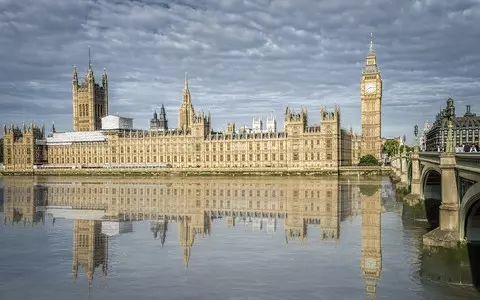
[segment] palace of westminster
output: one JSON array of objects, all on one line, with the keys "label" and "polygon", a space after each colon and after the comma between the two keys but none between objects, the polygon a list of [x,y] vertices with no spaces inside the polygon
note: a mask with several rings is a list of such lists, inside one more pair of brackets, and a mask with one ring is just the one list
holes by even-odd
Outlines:
[{"label": "palace of westminster", "polygon": [[330,111],[323,107],[320,111],[320,126],[310,126],[308,122],[308,111],[304,108],[297,109],[286,107],[284,117],[284,132],[277,132],[275,119],[267,120],[267,129],[263,130],[258,121],[254,121],[254,130],[235,130],[235,123],[229,123],[225,132],[214,132],[211,127],[211,115],[195,111],[186,77],[183,92],[183,98],[179,110],[177,128],[169,129],[163,104],[159,116],[155,111],[149,130],[134,130],[132,119],[109,114],[108,75],[103,71],[100,83],[96,81],[90,60],[86,76],[81,81],[75,67],[72,82],[73,106],[73,132],[56,132],[54,125],[50,134],[46,134],[45,126],[38,127],[34,124],[18,126],[4,126],[4,166],[6,171],[30,172],[36,168],[68,169],[83,168],[154,168],[158,167],[216,169],[240,168],[259,169],[274,168],[279,170],[294,169],[316,169],[337,170],[341,166],[357,165],[361,156],[372,154],[380,161],[382,144],[381,131],[382,80],[371,39],[370,48],[361,75],[360,85],[362,133],[358,135],[341,127],[341,113],[338,107]]},{"label": "palace of westminster", "polygon": [[[361,184],[334,177],[330,179],[306,178],[244,178],[232,180],[227,178],[204,178],[164,179],[160,182],[156,179],[122,178],[108,179],[94,182],[81,178],[41,177],[4,177],[3,204],[4,224],[8,226],[36,226],[50,222],[60,222],[64,219],[71,219],[73,224],[72,275],[75,280],[83,272],[91,286],[97,268],[102,276],[108,276],[109,254],[109,240],[120,234],[131,234],[136,221],[150,222],[151,234],[160,247],[169,247],[168,253],[177,246],[183,258],[185,268],[203,258],[191,253],[196,240],[199,248],[210,241],[201,242],[197,241],[214,234],[211,229],[220,230],[216,222],[222,222],[232,230],[239,226],[251,227],[253,234],[279,234],[276,227],[283,228],[286,244],[321,243],[336,245],[340,240],[340,223],[361,216],[361,245],[360,269],[365,282],[367,295],[375,295],[382,268],[381,233],[382,195],[380,185],[366,182]],[[171,231],[178,232],[178,237],[172,236]]]}]

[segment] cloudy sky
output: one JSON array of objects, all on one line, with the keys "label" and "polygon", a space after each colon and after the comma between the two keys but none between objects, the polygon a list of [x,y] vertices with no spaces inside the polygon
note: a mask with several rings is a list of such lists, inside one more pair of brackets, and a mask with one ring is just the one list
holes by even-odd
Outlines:
[{"label": "cloudy sky", "polygon": [[338,104],[342,110],[342,126],[360,130],[360,77],[372,31],[379,66],[384,80],[383,107],[383,136],[412,135],[413,126],[432,119],[450,95],[455,99],[458,113],[463,113],[465,105],[471,104],[473,111],[480,113],[480,0],[474,0],[169,0],[0,0],[0,123],[43,122],[50,124],[54,121],[58,130],[66,131],[72,128],[71,74],[74,65],[84,75],[88,65],[88,46],[91,46],[93,67],[98,80],[104,67],[109,75],[110,112],[135,118],[135,127],[146,128],[153,112],[164,102],[171,127],[177,125],[178,109],[181,101],[184,73],[188,71],[193,103],[196,109],[212,112],[214,129],[223,129],[228,121],[234,121],[237,125],[250,124],[253,117],[275,114],[279,120],[279,128],[283,128],[283,113],[286,106],[307,106],[311,125],[319,123],[319,106]]}]

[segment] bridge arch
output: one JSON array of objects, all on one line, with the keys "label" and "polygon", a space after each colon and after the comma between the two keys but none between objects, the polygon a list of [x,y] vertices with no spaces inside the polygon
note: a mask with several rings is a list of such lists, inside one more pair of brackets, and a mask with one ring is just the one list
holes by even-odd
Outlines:
[{"label": "bridge arch", "polygon": [[428,198],[437,198],[441,201],[441,171],[439,167],[434,165],[425,165],[422,171],[420,178],[420,198],[424,200]]},{"label": "bridge arch", "polygon": [[460,239],[465,239],[469,241],[480,241],[480,181],[471,186],[462,198],[460,206]]},{"label": "bridge arch", "polygon": [[438,227],[440,219],[440,208],[442,200],[441,174],[441,170],[438,166],[430,165],[426,165],[422,171],[421,179],[420,183],[420,196],[424,201],[425,212],[428,220],[429,224],[434,228]]}]

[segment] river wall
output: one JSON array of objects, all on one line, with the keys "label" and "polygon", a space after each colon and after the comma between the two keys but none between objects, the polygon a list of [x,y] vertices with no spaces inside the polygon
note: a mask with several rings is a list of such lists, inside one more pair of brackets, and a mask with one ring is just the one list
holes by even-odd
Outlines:
[{"label": "river wall", "polygon": [[142,169],[39,169],[28,172],[0,171],[0,175],[7,176],[43,175],[47,176],[360,176],[364,177],[377,176],[390,176],[392,171],[390,167],[364,166],[349,166],[332,169],[324,169],[268,168],[261,169],[259,168],[200,168],[196,169],[188,168]]}]

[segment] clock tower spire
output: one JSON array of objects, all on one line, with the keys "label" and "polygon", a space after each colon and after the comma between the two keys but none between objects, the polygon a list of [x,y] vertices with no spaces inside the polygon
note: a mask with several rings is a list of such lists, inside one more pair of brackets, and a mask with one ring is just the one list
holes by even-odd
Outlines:
[{"label": "clock tower spire", "polygon": [[371,34],[370,45],[369,51],[367,55],[365,65],[362,72],[360,85],[361,101],[361,120],[362,128],[361,151],[361,156],[371,154],[379,160],[381,159],[382,144],[381,139],[381,113],[382,91],[382,80],[379,68],[378,69],[376,55],[373,44],[373,34]]}]

